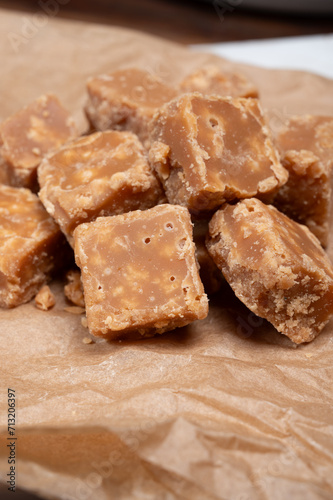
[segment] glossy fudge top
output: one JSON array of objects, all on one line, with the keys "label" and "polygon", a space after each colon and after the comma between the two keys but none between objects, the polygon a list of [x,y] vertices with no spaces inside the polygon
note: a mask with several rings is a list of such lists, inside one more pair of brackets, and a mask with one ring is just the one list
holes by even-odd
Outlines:
[{"label": "glossy fudge top", "polygon": [[258,200],[253,199],[244,201],[234,206],[230,206],[222,211],[220,221],[223,226],[222,233],[230,246],[229,261],[240,262],[254,270],[263,272],[267,270],[267,280],[276,280],[271,273],[272,269],[280,269],[279,280],[282,288],[287,288],[298,280],[297,273],[304,263],[312,263],[333,279],[333,269],[326,255],[318,241],[306,227],[296,223],[273,207],[265,205]]},{"label": "glossy fudge top", "polygon": [[215,66],[211,65],[201,69],[187,76],[180,84],[180,89],[184,92],[199,92],[205,95],[213,95],[237,97],[258,97],[258,91],[254,85],[244,76],[238,73],[227,71],[222,71]]},{"label": "glossy fudge top", "polygon": [[30,242],[37,242],[50,234],[59,230],[56,224],[46,211],[37,197],[27,189],[10,187],[4,185],[0,185],[0,246],[1,250],[0,259],[1,260],[7,257],[14,257],[16,253],[20,251],[22,247]]},{"label": "glossy fudge top", "polygon": [[0,126],[0,139],[1,153],[6,162],[13,166],[18,168],[31,169],[36,168],[45,154],[56,149],[69,140],[77,135],[76,127],[74,121],[60,103],[57,97],[51,94],[42,96],[3,122]]},{"label": "glossy fudge top", "polygon": [[[198,93],[184,95],[161,108],[152,121],[151,128],[152,148],[150,157],[157,171],[162,179],[166,182],[173,168],[181,168],[184,175],[189,208],[200,208],[198,198],[205,196],[209,198],[215,193],[220,195],[213,200],[216,207],[207,205],[209,209],[215,208],[227,200],[254,196],[261,193],[268,193],[276,189],[287,180],[288,173],[281,165],[272,143],[257,100],[241,98],[237,99],[223,98],[215,96],[205,97]],[[171,193],[167,191],[169,201],[184,204],[177,193]]]},{"label": "glossy fudge top", "polygon": [[175,319],[179,322],[174,327],[188,322],[206,316],[208,308],[207,301],[198,273],[194,255],[194,245],[192,239],[192,229],[189,214],[185,208],[171,205],[160,205],[149,210],[131,212],[121,216],[98,218],[95,222],[78,226],[74,232],[76,260],[82,272],[89,327],[93,331],[117,331],[132,328],[144,328],[151,327],[162,329]]},{"label": "glossy fudge top", "polygon": [[44,159],[38,170],[38,177],[41,188],[40,197],[50,214],[53,215],[70,241],[72,232],[78,223],[91,220],[100,215],[112,215],[139,208],[148,208],[158,203],[163,195],[161,186],[150,168],[142,145],[135,134],[128,132],[106,131],[92,134],[69,143],[53,154]]},{"label": "glossy fudge top", "polygon": [[118,102],[128,106],[129,109],[136,109],[144,113],[153,114],[156,108],[175,97],[177,91],[165,84],[157,77],[146,71],[134,68],[130,68],[98,76],[90,79],[87,84],[88,93],[92,97],[96,96],[110,102]]},{"label": "glossy fudge top", "polygon": [[38,173],[41,184],[44,184],[48,179],[65,191],[70,191],[74,190],[83,195],[85,186],[91,184],[95,179],[100,181],[93,184],[98,191],[98,185],[107,180],[115,174],[124,172],[134,167],[147,167],[147,162],[144,156],[142,145],[135,135],[129,132],[109,131],[104,132],[98,132],[79,139],[65,146],[45,160]]}]

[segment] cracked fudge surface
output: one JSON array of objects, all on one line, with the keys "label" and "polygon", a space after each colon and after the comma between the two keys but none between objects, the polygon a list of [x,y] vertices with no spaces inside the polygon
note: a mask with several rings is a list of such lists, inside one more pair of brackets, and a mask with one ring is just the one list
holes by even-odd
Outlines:
[{"label": "cracked fudge surface", "polygon": [[227,201],[271,193],[288,180],[288,173],[280,164],[277,152],[273,145],[257,99],[236,99],[213,96],[205,97],[198,93],[184,94],[162,107],[155,115],[150,125],[151,131],[150,139],[152,145],[149,154],[150,160],[164,186],[169,202],[186,206],[192,213],[197,214],[215,210]]},{"label": "cracked fudge surface", "polygon": [[160,106],[177,96],[177,91],[163,82],[156,76],[146,71],[134,68],[129,68],[98,76],[90,79],[87,84],[88,96],[88,101],[85,108],[86,113],[91,124],[98,130],[114,129],[131,131],[137,134],[142,142],[148,141],[148,124],[154,113]]},{"label": "cracked fudge surface", "polygon": [[238,73],[227,71],[222,71],[215,66],[211,65],[200,69],[189,75],[180,83],[180,90],[185,93],[194,92],[199,92],[204,95],[214,95],[236,97],[258,97],[258,91],[254,84],[248,80],[245,76]]},{"label": "cracked fudge surface", "polygon": [[19,187],[27,187],[33,190],[37,191],[37,168],[43,158],[46,154],[55,150],[68,141],[76,137],[77,133],[74,121],[69,114],[63,107],[56,96],[49,94],[40,97],[4,121],[0,126],[0,168],[6,170],[8,181],[11,185]]},{"label": "cracked fudge surface", "polygon": [[66,255],[67,244],[58,226],[46,211],[37,196],[27,189],[0,185],[0,307],[13,307],[29,301],[40,289],[50,277],[51,273],[56,266],[63,264],[62,260]]},{"label": "cracked fudge surface", "polygon": [[282,164],[289,172],[288,182],[280,189],[274,199],[274,205],[291,218],[302,224],[306,224],[325,248],[328,242],[331,207],[333,155],[333,117],[305,115],[291,118],[277,137],[277,146],[281,153]]},{"label": "cracked fudge surface", "polygon": [[55,219],[71,244],[73,243],[72,235],[75,228],[79,223],[91,221],[100,216],[121,214],[132,210],[149,208],[161,202],[165,197],[160,183],[150,168],[142,145],[136,135],[129,132],[107,131],[93,134],[76,140],[44,159],[38,170],[38,177],[41,188],[39,195],[46,209]]},{"label": "cracked fudge surface", "polygon": [[251,311],[271,322],[279,332],[283,333],[296,343],[309,342],[319,334],[333,313],[333,267],[317,239],[308,228],[293,221],[272,206],[268,206],[256,199],[242,200],[235,205],[229,205],[215,213],[210,223],[207,245],[209,252],[238,297]]},{"label": "cracked fudge surface", "polygon": [[192,226],[188,210],[182,207],[169,205],[161,205],[145,211],[136,211],[119,216],[98,218],[95,222],[78,226],[74,233],[76,262],[81,269],[89,331],[93,334],[111,339],[149,336],[183,326],[195,320],[205,318],[208,312],[208,302],[198,272],[194,244],[192,240]]}]

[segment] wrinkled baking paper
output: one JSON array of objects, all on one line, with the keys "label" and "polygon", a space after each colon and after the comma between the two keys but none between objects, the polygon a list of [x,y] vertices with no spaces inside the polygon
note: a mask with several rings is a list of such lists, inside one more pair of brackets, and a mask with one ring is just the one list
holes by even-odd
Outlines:
[{"label": "wrinkled baking paper", "polygon": [[[32,302],[10,311],[0,310],[1,394],[1,477],[4,482],[8,471],[6,441],[7,387],[15,389],[17,401],[17,485],[49,499],[80,500],[98,499],[191,500],[312,500],[333,498],[333,321],[313,343],[296,347],[268,324],[242,307],[227,287],[210,301],[210,312],[207,319],[156,338],[135,342],[82,342],[90,334],[81,324],[81,316],[67,312],[60,282],[51,284],[58,303],[50,312],[37,311]],[[14,51],[11,34],[20,34],[32,17],[0,11],[1,44],[0,113],[2,119],[43,92],[54,91],[74,114],[83,131],[86,125],[81,111],[85,100],[85,80],[92,75],[128,66],[137,66],[159,74],[168,81],[177,82],[186,74],[206,63],[216,63],[222,68],[238,68],[259,86],[264,108],[268,110],[273,128],[279,126],[286,115],[297,113],[333,114],[333,81],[303,72],[277,71],[233,64],[211,55],[197,54],[181,46],[129,30],[50,19]]]}]

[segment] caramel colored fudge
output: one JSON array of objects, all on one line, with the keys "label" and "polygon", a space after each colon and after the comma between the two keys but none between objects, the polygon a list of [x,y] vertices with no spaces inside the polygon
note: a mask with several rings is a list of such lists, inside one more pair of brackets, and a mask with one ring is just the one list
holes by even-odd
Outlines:
[{"label": "caramel colored fudge", "polygon": [[7,164],[2,157],[0,153],[0,184],[3,184],[10,185],[10,177]]},{"label": "caramel colored fudge", "polygon": [[67,283],[64,287],[64,293],[67,299],[75,305],[80,307],[85,308],[85,304],[81,279],[80,272],[75,270],[69,270],[66,275]]},{"label": "caramel colored fudge", "polygon": [[251,97],[255,98],[258,97],[258,91],[252,82],[251,82],[244,76],[238,73],[226,71],[222,71],[215,66],[207,66],[187,76],[180,84],[180,90],[186,93],[193,92],[199,92],[205,95],[212,95],[236,97]]},{"label": "caramel colored fudge", "polygon": [[266,195],[273,192],[287,180],[288,174],[279,162],[278,155],[273,145],[257,99],[210,97],[205,97],[198,93],[184,95],[162,107],[155,115],[151,123],[151,147],[149,158],[164,186],[169,203],[184,205],[194,214],[215,210],[226,201],[255,196]]},{"label": "caramel colored fudge", "polygon": [[58,226],[47,213],[36,195],[32,194],[28,189],[0,185],[0,307],[12,307],[17,306],[28,301],[37,294],[41,286],[45,284],[54,268],[61,262],[66,254],[67,244]]},{"label": "caramel colored fudge", "polygon": [[76,264],[81,268],[89,330],[92,334],[112,339],[132,336],[136,337],[149,336],[183,326],[195,320],[205,318],[208,312],[208,302],[198,272],[192,235],[192,225],[188,211],[184,207],[168,205],[160,205],[145,211],[136,211],[119,216],[98,218],[95,222],[78,226],[74,232]]},{"label": "caramel colored fudge", "polygon": [[194,222],[193,227],[193,238],[196,250],[196,256],[199,266],[200,277],[203,283],[205,291],[209,295],[217,292],[220,288],[223,281],[223,276],[221,272],[217,267],[210,255],[206,247],[205,242],[208,231],[208,220],[199,220]]},{"label": "caramel colored fudge", "polygon": [[64,146],[58,151],[44,159],[38,170],[38,177],[41,188],[39,195],[46,209],[55,219],[72,245],[72,232],[79,223],[91,221],[100,216],[121,214],[132,210],[149,208],[159,203],[165,197],[161,185],[151,170],[142,145],[136,136],[130,132],[106,131],[93,134],[76,140]]},{"label": "caramel colored fudge", "polygon": [[333,117],[328,117],[306,115],[290,119],[277,138],[277,145],[280,150],[283,165],[289,172],[288,182],[280,189],[274,200],[274,205],[291,218],[302,224],[306,224],[317,237],[323,246],[327,245],[328,241],[332,191],[331,185],[333,161]]},{"label": "caramel colored fudge", "polygon": [[35,304],[37,308],[44,311],[48,311],[50,309],[54,306],[56,302],[54,294],[51,291],[48,285],[44,285],[39,291],[35,297]]},{"label": "caramel colored fudge", "polygon": [[27,187],[35,191],[37,190],[37,168],[44,156],[48,153],[58,148],[64,143],[77,136],[76,126],[69,114],[62,106],[57,97],[51,94],[42,96],[3,122],[0,126],[0,168],[6,171],[6,176],[9,184],[19,187]]},{"label": "caramel colored fudge", "polygon": [[296,343],[309,342],[319,334],[333,313],[333,267],[317,239],[306,226],[296,223],[273,207],[264,204],[256,198],[239,202],[216,212],[209,225],[210,238],[207,243],[209,252],[240,300],[253,312],[271,322],[277,330],[287,336]]},{"label": "caramel colored fudge", "polygon": [[159,78],[143,70],[131,68],[117,71],[113,73],[98,76],[89,80],[87,84],[88,96],[88,102],[85,109],[89,120],[93,126],[98,130],[114,129],[131,131],[137,134],[142,142],[146,142],[148,138],[148,124],[154,113],[157,109],[165,103],[174,98],[177,94],[176,90],[163,83]]}]

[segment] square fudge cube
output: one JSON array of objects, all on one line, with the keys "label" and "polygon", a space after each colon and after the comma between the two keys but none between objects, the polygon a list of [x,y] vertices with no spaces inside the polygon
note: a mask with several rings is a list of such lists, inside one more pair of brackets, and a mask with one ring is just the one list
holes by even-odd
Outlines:
[{"label": "square fudge cube", "polygon": [[37,196],[27,189],[0,185],[0,307],[14,307],[26,302],[33,298],[50,277],[51,272],[66,260],[68,245],[58,226],[46,211]]},{"label": "square fudge cube", "polygon": [[224,98],[216,96],[205,97],[198,93],[183,95],[160,108],[151,122],[151,146],[149,157],[152,165],[163,183],[169,203],[184,205],[195,215],[215,210],[227,201],[255,196],[266,196],[287,181],[288,173],[280,164],[278,154],[273,145],[260,108],[258,100],[249,98]]},{"label": "square fudge cube", "polygon": [[160,205],[145,211],[136,211],[119,216],[98,218],[95,222],[79,225],[74,232],[76,264],[81,268],[89,331],[93,334],[111,339],[133,336],[142,337],[164,332],[187,324],[195,320],[205,318],[208,312],[208,302],[199,277],[192,234],[192,226],[189,213],[184,207],[168,205]]},{"label": "square fudge cube", "polygon": [[131,131],[137,134],[142,142],[146,144],[148,137],[148,124],[154,113],[160,106],[177,96],[177,91],[164,83],[157,77],[146,71],[133,68],[128,69],[119,70],[112,73],[98,76],[90,79],[87,84],[88,100],[85,109],[88,118],[92,126],[99,130],[114,129]]},{"label": "square fudge cube", "polygon": [[74,121],[69,114],[63,107],[56,96],[51,95],[43,95],[4,121],[0,126],[0,169],[5,170],[8,180],[8,184],[18,187],[27,187],[37,192],[37,168],[44,156],[48,153],[58,148],[63,144],[77,136],[77,131]]},{"label": "square fudge cube", "polygon": [[247,79],[244,75],[238,73],[227,71],[222,71],[217,67],[213,65],[209,65],[194,72],[187,76],[180,84],[180,90],[185,93],[195,92],[199,92],[204,95],[214,95],[236,97],[249,97],[258,98],[258,91],[254,84]]},{"label": "square fudge cube", "polygon": [[333,267],[317,239],[306,226],[298,224],[272,206],[263,204],[259,199],[242,200],[235,205],[229,205],[215,213],[209,225],[209,238],[207,244],[209,252],[240,300],[253,312],[271,322],[278,331],[287,336],[296,343],[309,342],[317,336],[333,314]]},{"label": "square fudge cube", "polygon": [[283,166],[289,171],[289,181],[279,190],[274,199],[273,204],[281,211],[298,222],[307,225],[325,248],[328,242],[332,192],[333,142],[333,117],[305,115],[291,118],[280,132],[277,138],[277,146],[280,151]]},{"label": "square fudge cube", "polygon": [[132,210],[149,208],[166,199],[162,187],[149,165],[142,145],[136,135],[129,132],[107,131],[93,134],[76,140],[66,145],[56,152],[44,159],[38,170],[38,177],[41,188],[39,195],[44,205],[48,211],[55,219],[71,244],[73,243],[72,234],[76,226],[83,222],[88,222],[100,216],[121,214]]}]

